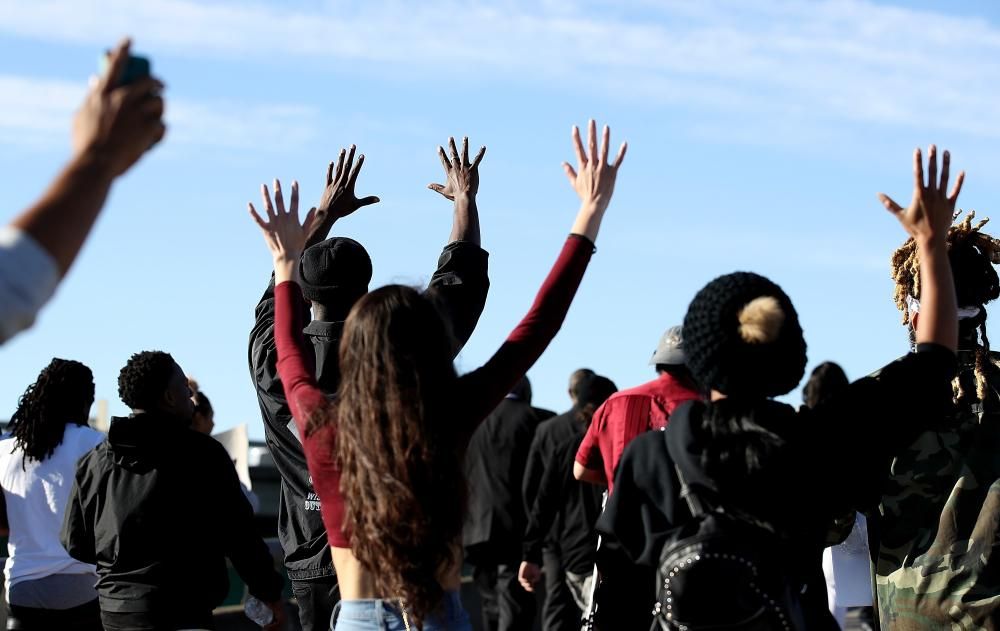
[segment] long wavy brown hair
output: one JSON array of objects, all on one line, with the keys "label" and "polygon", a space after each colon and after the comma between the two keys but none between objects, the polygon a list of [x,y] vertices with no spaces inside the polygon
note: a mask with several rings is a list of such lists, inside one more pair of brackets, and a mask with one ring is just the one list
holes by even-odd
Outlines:
[{"label": "long wavy brown hair", "polygon": [[432,303],[413,288],[391,284],[367,294],[354,306],[346,322],[340,345],[341,380],[337,405],[338,443],[336,456],[342,468],[341,490],[346,502],[346,522],[351,531],[351,548],[357,558],[372,574],[378,593],[400,598],[410,619],[419,626],[441,603],[445,592],[440,584],[441,571],[460,560],[460,540],[466,503],[466,489],[462,463],[467,437],[452,414],[449,396],[454,397],[457,377],[452,360],[453,344],[448,327]]}]

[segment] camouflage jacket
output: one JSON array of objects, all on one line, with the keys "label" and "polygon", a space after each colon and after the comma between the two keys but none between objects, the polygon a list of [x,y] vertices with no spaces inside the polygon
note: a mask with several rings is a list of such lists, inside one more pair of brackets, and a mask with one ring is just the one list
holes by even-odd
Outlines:
[{"label": "camouflage jacket", "polygon": [[[1000,532],[1000,401],[997,397],[1000,373],[990,365],[989,394],[984,404],[973,396],[956,404],[951,415],[926,431],[893,459],[887,486],[870,534],[875,587],[882,630],[964,629],[1000,629],[1000,552],[995,560]],[[971,353],[959,353],[959,377],[965,391],[975,393]]]}]

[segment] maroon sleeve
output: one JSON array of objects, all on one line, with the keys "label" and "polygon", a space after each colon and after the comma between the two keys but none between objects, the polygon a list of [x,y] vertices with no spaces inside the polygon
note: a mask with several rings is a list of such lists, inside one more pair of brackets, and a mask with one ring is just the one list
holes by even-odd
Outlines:
[{"label": "maroon sleeve", "polygon": [[306,341],[303,334],[302,309],[303,300],[299,285],[293,282],[287,281],[275,286],[275,341],[278,355],[277,368],[291,412],[298,428],[303,445],[306,441],[305,430],[308,419],[318,410],[326,406],[327,402],[315,379],[314,359],[311,354],[306,352]]},{"label": "maroon sleeve", "polygon": [[275,340],[278,357],[277,368],[291,412],[298,428],[314,487],[322,503],[322,514],[330,545],[349,549],[349,533],[343,528],[345,508],[339,486],[341,471],[335,459],[337,432],[335,423],[325,423],[307,436],[306,428],[311,415],[326,411],[329,403],[315,380],[314,360],[303,334],[303,300],[299,286],[292,282],[284,282],[275,287]]},{"label": "maroon sleeve", "polygon": [[482,367],[462,377],[459,384],[460,397],[472,423],[477,425],[492,411],[541,355],[558,331],[562,324],[594,251],[594,244],[585,237],[571,234],[565,243],[559,256],[536,296],[532,307],[498,350]]}]

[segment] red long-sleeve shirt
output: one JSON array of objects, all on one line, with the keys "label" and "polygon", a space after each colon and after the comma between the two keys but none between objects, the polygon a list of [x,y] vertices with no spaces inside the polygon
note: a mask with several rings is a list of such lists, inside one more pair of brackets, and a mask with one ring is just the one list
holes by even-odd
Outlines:
[{"label": "red long-sleeve shirt", "polygon": [[[490,359],[481,367],[458,378],[454,389],[456,417],[466,421],[468,435],[490,413],[540,356],[560,328],[594,250],[592,242],[584,237],[572,234],[567,240],[556,262],[540,289],[530,310]],[[278,352],[277,366],[291,411],[298,426],[314,487],[321,500],[323,518],[331,547],[350,548],[348,525],[344,523],[345,502],[340,490],[340,470],[334,458],[337,436],[337,422],[328,423],[306,436],[305,428],[312,415],[324,412],[330,405],[315,381],[312,359],[302,334],[302,299],[300,287],[292,282],[284,282],[275,287],[275,339]]]}]

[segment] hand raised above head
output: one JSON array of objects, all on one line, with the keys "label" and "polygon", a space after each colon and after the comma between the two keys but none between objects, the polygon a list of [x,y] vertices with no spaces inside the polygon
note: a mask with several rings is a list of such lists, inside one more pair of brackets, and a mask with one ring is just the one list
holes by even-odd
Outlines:
[{"label": "hand raised above head", "polygon": [[355,195],[356,183],[365,158],[364,153],[359,156],[356,165],[354,161],[356,146],[352,144],[348,150],[342,149],[336,162],[330,162],[327,169],[325,190],[317,207],[317,218],[321,220],[329,215],[339,218],[344,217],[367,205],[378,203],[380,199],[375,196],[368,196],[360,199]]},{"label": "hand raised above head", "polygon": [[610,130],[608,126],[603,127],[602,141],[599,151],[597,144],[596,122],[591,118],[588,127],[588,147],[585,152],[578,127],[572,127],[572,138],[577,159],[577,168],[575,169],[567,162],[563,162],[563,167],[571,184],[585,206],[591,206],[596,212],[604,212],[612,196],[618,171],[627,151],[627,143],[623,141],[613,165],[608,161],[610,138]]},{"label": "hand raised above head", "polygon": [[164,102],[160,94],[164,85],[154,77],[146,77],[124,86],[118,83],[130,55],[131,41],[125,38],[109,55],[107,68],[102,76],[93,83],[73,121],[72,144],[76,156],[91,155],[107,165],[112,176],[120,175],[130,168],[142,155],[163,138],[166,130],[163,120]]},{"label": "hand raised above head", "polygon": [[252,203],[248,203],[250,214],[263,233],[265,241],[274,261],[277,282],[293,279],[298,262],[315,219],[315,209],[311,209],[300,223],[298,215],[298,182],[293,180],[290,205],[286,212],[280,181],[274,179],[274,201],[273,205],[267,186],[261,185],[262,200],[267,217],[266,221],[259,215]]},{"label": "hand raised above head", "polygon": [[950,152],[944,151],[940,179],[938,178],[937,157],[937,147],[931,144],[928,151],[928,176],[925,182],[921,151],[918,147],[914,153],[913,164],[915,181],[912,199],[908,207],[904,209],[887,195],[879,192],[878,197],[885,207],[896,216],[904,228],[914,239],[932,241],[945,238],[953,222],[956,204],[965,176],[964,171],[959,173],[950,194],[947,191],[950,167]]},{"label": "hand raised above head", "polygon": [[457,197],[475,197],[478,192],[479,180],[478,168],[486,152],[486,147],[482,146],[474,159],[470,162],[469,158],[468,137],[463,137],[462,152],[459,154],[454,138],[449,138],[450,158],[444,148],[439,146],[438,151],[446,176],[445,184],[431,183],[427,187],[454,202]]}]

